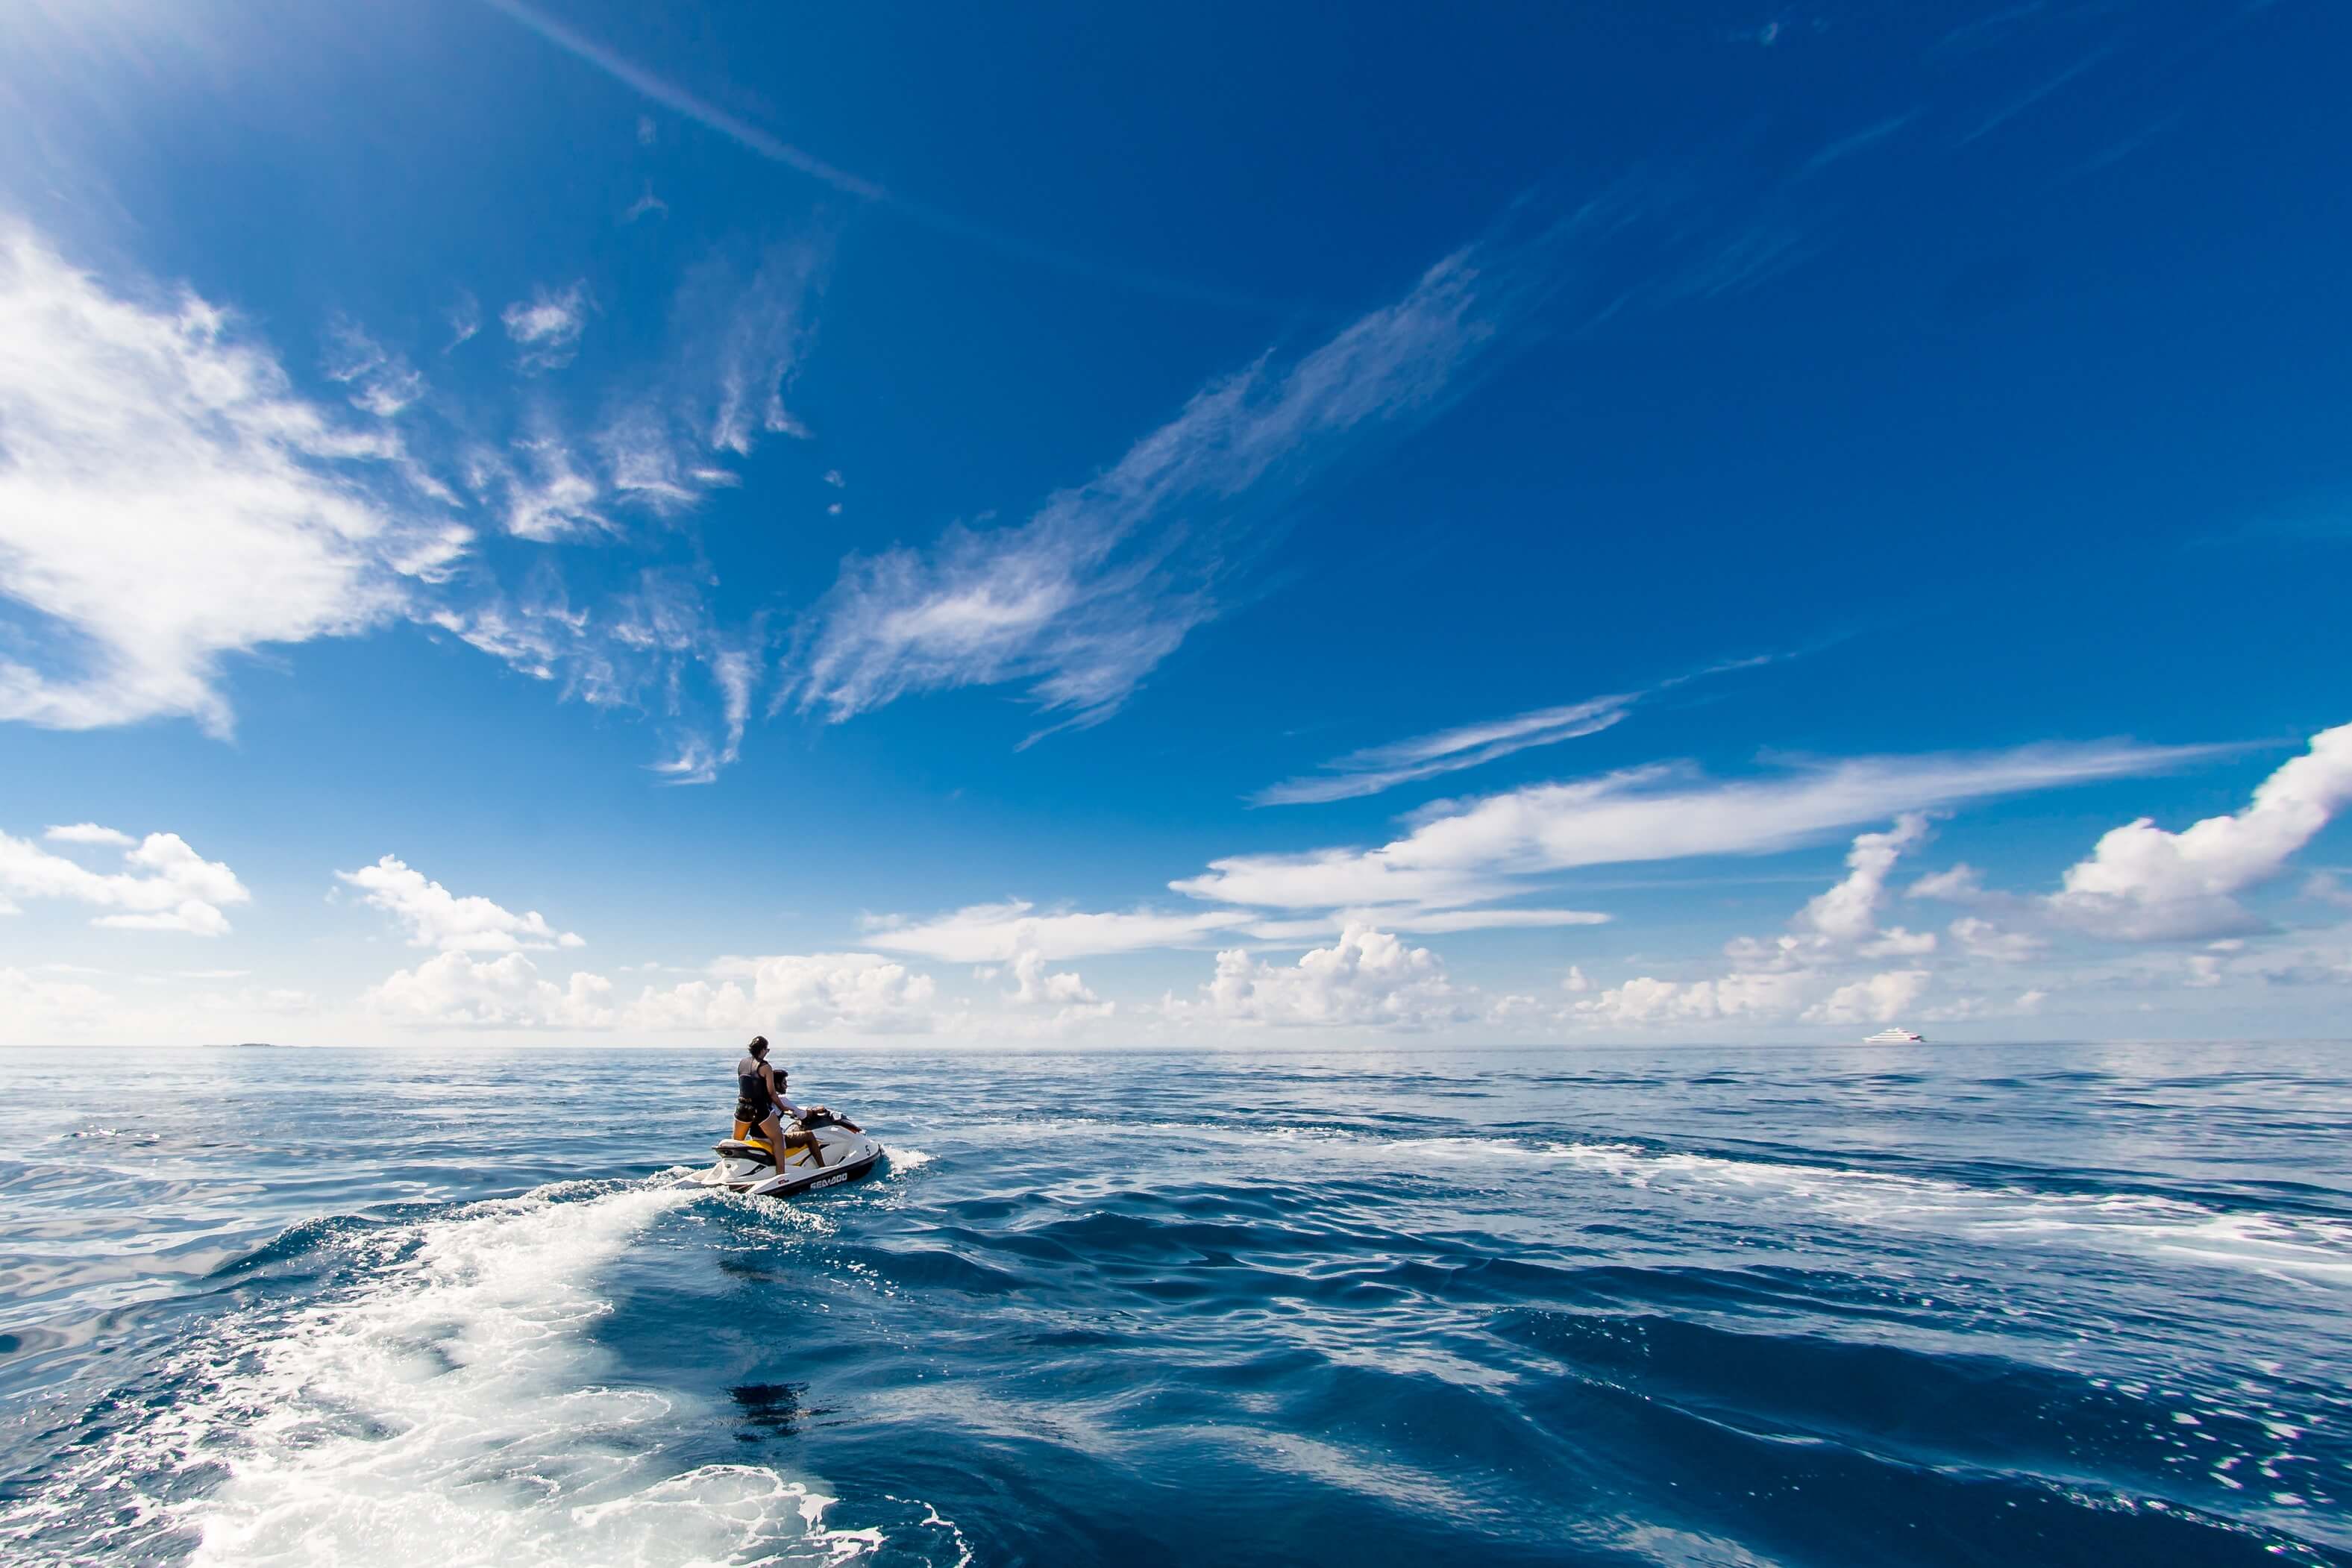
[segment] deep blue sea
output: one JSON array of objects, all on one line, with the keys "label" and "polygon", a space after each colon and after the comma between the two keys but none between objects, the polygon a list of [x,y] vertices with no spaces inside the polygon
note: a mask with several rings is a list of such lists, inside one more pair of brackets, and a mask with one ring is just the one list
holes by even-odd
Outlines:
[{"label": "deep blue sea", "polygon": [[894,1151],[876,1180],[784,1205],[678,1186],[726,1127],[734,1050],[485,1054],[250,1049],[0,1054],[0,1562],[38,1563],[685,1564],[688,1563],[1990,1564],[2352,1563],[2352,1046],[2192,1045],[1019,1055],[782,1051],[798,1091],[855,1115]]}]

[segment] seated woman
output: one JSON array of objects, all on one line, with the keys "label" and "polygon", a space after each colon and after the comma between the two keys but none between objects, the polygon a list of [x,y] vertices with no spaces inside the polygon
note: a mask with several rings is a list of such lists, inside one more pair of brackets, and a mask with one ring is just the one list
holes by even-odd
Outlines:
[{"label": "seated woman", "polygon": [[744,1139],[754,1127],[765,1140],[781,1171],[790,1148],[805,1148],[812,1163],[823,1164],[815,1134],[798,1126],[785,1131],[782,1113],[790,1104],[782,1100],[780,1081],[764,1059],[770,1047],[764,1036],[753,1037],[737,1066],[739,1100],[735,1111],[737,1139]]}]

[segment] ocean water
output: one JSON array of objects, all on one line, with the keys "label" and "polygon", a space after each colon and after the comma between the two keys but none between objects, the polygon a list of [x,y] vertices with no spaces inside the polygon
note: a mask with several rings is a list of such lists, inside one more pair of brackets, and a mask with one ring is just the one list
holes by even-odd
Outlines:
[{"label": "ocean water", "polygon": [[221,1049],[113,1055],[0,1052],[0,1562],[19,1564],[1341,1563],[1883,1564],[2352,1563],[2352,1047],[2245,1045],[1029,1055],[792,1052],[795,1090],[856,1115],[894,1152],[877,1179],[785,1205],[683,1188],[730,1109],[732,1049],[514,1055]]}]

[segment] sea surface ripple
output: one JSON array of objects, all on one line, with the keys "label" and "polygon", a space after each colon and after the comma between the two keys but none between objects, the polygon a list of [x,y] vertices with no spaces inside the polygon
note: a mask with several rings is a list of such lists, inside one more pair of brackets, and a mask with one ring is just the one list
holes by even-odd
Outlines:
[{"label": "sea surface ripple", "polygon": [[2352,1047],[2247,1044],[1202,1053],[793,1052],[795,1090],[855,1114],[894,1152],[877,1179],[786,1205],[687,1188],[731,1102],[731,1049],[495,1054],[214,1049],[124,1055],[0,1052],[0,1560],[14,1564],[1345,1563],[1848,1564],[2352,1563]]}]

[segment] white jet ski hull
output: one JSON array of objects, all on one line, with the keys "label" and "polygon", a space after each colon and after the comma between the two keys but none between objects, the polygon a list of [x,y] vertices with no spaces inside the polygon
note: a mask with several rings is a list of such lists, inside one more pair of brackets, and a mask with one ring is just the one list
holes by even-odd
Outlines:
[{"label": "white jet ski hull", "polygon": [[687,1178],[693,1183],[764,1197],[792,1197],[846,1184],[870,1175],[887,1156],[884,1146],[866,1135],[834,1125],[817,1129],[822,1163],[812,1163],[803,1152],[793,1150],[781,1172],[763,1145],[730,1140],[717,1145],[718,1161],[710,1170]]}]

